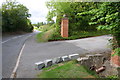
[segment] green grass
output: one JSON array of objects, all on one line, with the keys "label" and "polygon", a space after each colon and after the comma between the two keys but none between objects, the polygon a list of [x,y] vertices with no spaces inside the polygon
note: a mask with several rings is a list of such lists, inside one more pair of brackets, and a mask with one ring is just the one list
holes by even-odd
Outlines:
[{"label": "green grass", "polygon": [[53,34],[56,29],[54,28],[51,29],[47,31],[38,33],[36,36],[37,43],[38,42],[47,42],[49,38],[51,38]]},{"label": "green grass", "polygon": [[41,38],[44,36],[44,32],[41,32],[37,34],[36,37],[36,41],[39,42],[43,42],[45,40]]},{"label": "green grass", "polygon": [[70,62],[66,62],[51,66],[52,67],[44,68],[43,70],[39,75],[38,73],[38,78],[97,78],[98,77],[95,72],[91,71],[84,67],[76,63],[76,61],[68,61]]},{"label": "green grass", "polygon": [[51,38],[54,33],[56,33],[56,27],[55,29],[54,25],[47,24],[49,25],[44,25],[40,27],[40,30],[43,32],[38,33],[36,36],[36,41],[39,42],[46,42]]},{"label": "green grass", "polygon": [[117,75],[113,75],[111,76],[106,77],[110,79],[118,78],[118,76]]},{"label": "green grass", "polygon": [[109,34],[111,33],[108,31],[103,31],[105,30],[99,31],[85,31],[73,32],[72,34],[70,33],[68,34],[72,35],[67,38],[65,38],[61,37],[60,32],[56,32],[58,31],[56,27],[55,29],[55,25],[50,25],[52,26],[48,25],[44,25],[41,27],[42,33],[38,33],[36,36],[37,43],[38,42],[44,42],[51,41],[66,40],[72,40],[76,39],[85,38],[91,37],[104,35]]},{"label": "green grass", "polygon": [[116,48],[114,51],[115,53],[111,55],[112,57],[116,55],[116,56],[120,56],[120,48]]}]

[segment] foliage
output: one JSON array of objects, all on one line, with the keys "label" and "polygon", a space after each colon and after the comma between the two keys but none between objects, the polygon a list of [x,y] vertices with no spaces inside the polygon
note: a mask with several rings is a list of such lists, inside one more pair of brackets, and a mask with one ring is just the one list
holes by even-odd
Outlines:
[{"label": "foliage", "polygon": [[36,35],[37,42],[46,42],[47,41],[52,37],[59,34],[59,30],[56,26],[55,24],[49,25],[51,24],[49,24],[41,26],[41,29],[39,29],[43,32],[41,34],[41,32]]},{"label": "foliage", "polygon": [[109,31],[82,31],[78,32],[74,33],[75,34],[67,38],[64,38],[59,35],[58,34],[56,38],[56,36],[52,37],[49,38],[48,41],[52,41],[63,40],[72,40],[76,39],[85,38],[91,37],[104,35],[109,34],[110,34]]},{"label": "foliage", "polygon": [[46,24],[42,22],[38,22],[37,24],[32,24],[35,26],[39,28],[41,26]]},{"label": "foliage", "polygon": [[111,75],[113,76],[109,76],[106,78],[113,79],[118,78],[118,76],[116,75]]},{"label": "foliage", "polygon": [[105,29],[110,30],[113,36],[113,44],[115,41],[115,45],[114,48],[120,47],[120,10],[119,12],[120,8],[120,2],[113,2],[115,3],[111,2],[104,2],[106,3],[102,3],[100,6],[100,8],[98,8],[96,13],[95,14],[93,18],[91,18],[93,22],[91,23],[94,24],[98,24],[99,25],[98,29]]},{"label": "foliage", "polygon": [[81,15],[83,16],[78,15],[78,13],[82,13],[82,12],[90,10],[94,8],[95,9],[97,8],[97,4],[99,3],[91,2],[92,3],[87,2],[81,3],[83,2],[57,2],[58,0],[57,1],[51,0],[51,1],[46,3],[47,7],[48,7],[49,11],[47,18],[48,21],[52,21],[52,18],[56,16],[57,17],[56,20],[57,25],[59,25],[60,27],[61,18],[63,18],[63,15],[66,14],[69,19],[69,35],[72,36],[74,32],[83,31],[91,31],[95,30],[94,31],[96,30],[96,26],[92,26],[88,24],[90,21],[90,19],[92,15]]},{"label": "foliage", "polygon": [[[96,36],[99,36],[109,34],[109,31],[90,31],[92,32],[86,31],[82,31],[74,33],[75,34],[67,38],[64,38],[60,36],[60,32],[58,31],[61,29],[57,29],[50,34],[48,35],[51,35],[48,39],[44,41],[44,39],[43,39],[45,35],[46,34],[48,34],[46,32],[42,32],[36,35],[37,42],[42,42],[51,41],[64,40],[72,40],[76,39],[85,38]],[[58,26],[58,28],[59,28],[59,27]],[[42,36],[43,36],[43,37],[42,38]]]},{"label": "foliage", "polygon": [[5,0],[7,1],[3,3],[2,6],[2,32],[7,32],[22,31],[28,31],[26,32],[32,31],[33,27],[30,20],[28,19],[30,16],[29,12],[28,14],[28,9],[23,5],[18,3],[18,2],[10,0]]},{"label": "foliage", "polygon": [[112,55],[110,56],[116,56],[114,55],[120,56],[120,48],[117,48],[113,51],[116,52]]},{"label": "foliage", "polygon": [[2,15],[1,12],[2,14],[2,9],[0,7],[0,31],[2,31]]},{"label": "foliage", "polygon": [[44,68],[43,70],[38,76],[38,78],[94,78],[98,77],[95,72],[89,70],[85,67],[78,64],[74,61],[69,61],[71,62],[66,62],[51,66],[52,67]]}]

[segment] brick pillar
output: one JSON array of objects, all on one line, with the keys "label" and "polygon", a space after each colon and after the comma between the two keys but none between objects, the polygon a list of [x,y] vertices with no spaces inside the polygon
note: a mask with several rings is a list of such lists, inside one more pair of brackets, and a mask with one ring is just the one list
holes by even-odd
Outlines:
[{"label": "brick pillar", "polygon": [[[116,66],[119,67],[120,67],[120,56],[116,55],[112,56],[111,57],[111,63]],[[115,52],[114,51],[110,54],[113,55]]]},{"label": "brick pillar", "polygon": [[61,24],[61,36],[64,37],[68,37],[68,17],[67,19],[66,17],[62,19]]}]

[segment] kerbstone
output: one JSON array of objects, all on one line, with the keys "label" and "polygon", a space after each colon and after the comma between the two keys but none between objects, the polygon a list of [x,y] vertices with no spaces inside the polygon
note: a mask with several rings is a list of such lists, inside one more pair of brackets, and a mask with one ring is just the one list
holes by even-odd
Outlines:
[{"label": "kerbstone", "polygon": [[71,59],[67,56],[62,56],[63,61],[69,61]]},{"label": "kerbstone", "polygon": [[77,60],[78,62],[82,61],[82,58],[78,58]]},{"label": "kerbstone", "polygon": [[90,58],[86,57],[82,57],[82,60],[88,60]]},{"label": "kerbstone", "polygon": [[100,57],[104,56],[101,54],[95,54],[95,56]]},{"label": "kerbstone", "polygon": [[48,67],[52,65],[53,64],[52,59],[49,59],[44,61],[45,65],[45,67]]},{"label": "kerbstone", "polygon": [[86,57],[90,58],[90,59],[94,58],[95,55],[86,55]]},{"label": "kerbstone", "polygon": [[79,54],[73,54],[69,55],[69,58],[73,60],[79,58]]},{"label": "kerbstone", "polygon": [[55,58],[53,59],[53,63],[56,64],[63,62],[63,59],[60,57]]},{"label": "kerbstone", "polygon": [[94,63],[96,67],[97,68],[101,67],[103,64],[103,55],[101,54],[95,54],[95,56],[93,60]]},{"label": "kerbstone", "polygon": [[40,70],[45,67],[45,66],[44,62],[39,62],[35,63],[35,68],[36,70]]},{"label": "kerbstone", "polygon": [[90,67],[89,60],[89,58],[87,57],[84,57],[76,59],[78,60],[80,64],[85,66]]},{"label": "kerbstone", "polygon": [[82,62],[82,58],[78,58],[77,61],[80,65]]},{"label": "kerbstone", "polygon": [[89,58],[88,62],[88,66],[91,67],[95,65],[94,63],[94,59],[95,55],[85,55]]}]

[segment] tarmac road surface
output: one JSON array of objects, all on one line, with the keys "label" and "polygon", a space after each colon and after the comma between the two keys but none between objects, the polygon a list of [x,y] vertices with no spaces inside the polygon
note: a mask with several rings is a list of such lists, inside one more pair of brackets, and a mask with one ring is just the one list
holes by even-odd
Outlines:
[{"label": "tarmac road surface", "polygon": [[28,34],[20,35],[6,35],[2,37],[2,43],[1,41],[2,47],[2,78],[9,78],[14,68],[19,54],[22,47],[24,43],[28,38],[34,34],[35,33],[26,33]]},{"label": "tarmac road surface", "polygon": [[35,70],[35,63],[41,61],[43,61],[47,59],[51,59],[53,58],[62,56],[71,54],[76,53],[80,54],[91,53],[102,53],[108,51],[110,51],[111,50],[109,46],[108,45],[108,39],[112,37],[108,35],[104,35],[104,36],[93,37],[81,39],[73,40],[57,41],[41,43],[37,43],[35,40],[35,36],[30,37],[25,43],[25,47],[24,47],[20,61],[20,62],[17,73],[17,78],[36,78],[38,73],[42,72],[38,70]]}]

